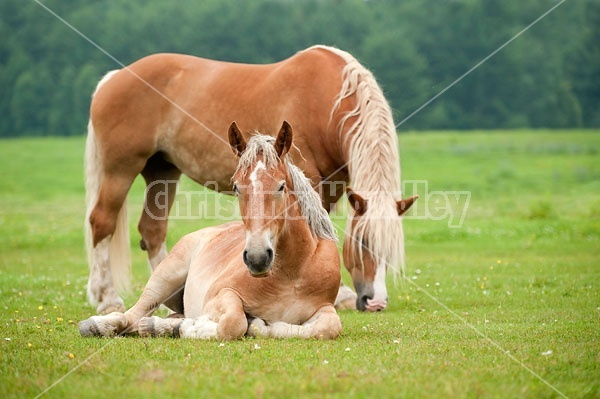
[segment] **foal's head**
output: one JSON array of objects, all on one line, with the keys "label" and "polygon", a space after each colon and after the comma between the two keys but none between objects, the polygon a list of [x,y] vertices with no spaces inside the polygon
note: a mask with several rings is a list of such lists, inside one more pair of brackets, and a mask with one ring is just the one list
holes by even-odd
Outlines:
[{"label": "foal's head", "polygon": [[419,196],[415,196],[395,202],[390,201],[389,197],[374,194],[371,198],[366,198],[348,189],[347,195],[353,211],[348,220],[347,231],[348,236],[344,242],[343,252],[344,264],[351,275],[357,294],[356,308],[362,311],[381,311],[387,306],[386,272],[390,259],[386,259],[384,254],[388,254],[397,259],[402,259],[403,251],[398,242],[402,241],[402,232],[400,218],[412,205]]},{"label": "foal's head", "polygon": [[287,210],[288,194],[287,189],[288,183],[288,171],[284,158],[289,150],[292,142],[292,130],[288,123],[284,121],[276,140],[268,136],[256,135],[246,142],[234,121],[229,130],[229,140],[232,148],[239,158],[238,167],[233,177],[234,190],[239,199],[240,212],[246,229],[246,243],[243,255],[243,260],[253,277],[266,277],[272,267],[275,254],[276,240],[283,227]]}]

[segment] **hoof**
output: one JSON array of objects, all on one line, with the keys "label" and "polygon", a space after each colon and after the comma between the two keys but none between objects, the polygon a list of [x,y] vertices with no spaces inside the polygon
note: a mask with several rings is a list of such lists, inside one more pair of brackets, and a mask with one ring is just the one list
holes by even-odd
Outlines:
[{"label": "hoof", "polygon": [[81,336],[85,337],[96,336],[102,336],[96,323],[93,319],[94,318],[89,318],[78,323],[79,333],[80,331]]},{"label": "hoof", "polygon": [[336,310],[356,310],[356,304],[357,294],[348,287],[342,284],[339,289],[334,306]]},{"label": "hoof", "polygon": [[266,327],[266,323],[262,319],[258,318],[248,319],[248,328],[246,334],[247,336],[252,337],[257,337],[265,334]]},{"label": "hoof", "polygon": [[347,299],[336,303],[335,308],[337,310],[356,310],[356,301],[352,299]]},{"label": "hoof", "polygon": [[124,314],[116,312],[108,315],[100,316],[93,316],[79,323],[78,324],[79,331],[82,336],[100,336],[111,337],[125,331],[127,326],[127,320]]},{"label": "hoof", "polygon": [[153,317],[142,317],[139,322],[138,325],[138,332],[141,337],[151,337],[155,336],[155,329],[154,324]]},{"label": "hoof", "polygon": [[138,332],[141,337],[159,337],[164,336],[179,337],[179,328],[184,319],[182,318],[168,318],[164,319],[156,316],[150,317],[142,317],[138,323]]}]

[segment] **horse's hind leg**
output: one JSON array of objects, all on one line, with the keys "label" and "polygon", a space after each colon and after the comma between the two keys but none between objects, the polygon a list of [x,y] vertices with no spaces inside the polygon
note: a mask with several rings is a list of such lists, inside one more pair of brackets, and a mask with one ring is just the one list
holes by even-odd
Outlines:
[{"label": "horse's hind leg", "polygon": [[[142,173],[147,186],[145,203],[138,226],[141,236],[140,247],[148,252],[148,260],[153,271],[167,255],[166,240],[169,212],[173,204],[176,194],[177,186],[181,173],[175,166],[163,159],[162,154],[157,154],[149,159]],[[183,312],[183,289],[179,294],[174,296],[165,302],[166,306],[177,312]]]},{"label": "horse's hind leg", "polygon": [[162,154],[158,153],[149,159],[142,173],[146,183],[146,197],[143,211],[138,225],[138,229],[142,238],[140,243],[141,249],[148,251],[148,258],[152,271],[167,256],[166,239],[169,212],[173,204],[175,197],[178,183],[181,173],[174,165],[164,160]]},{"label": "horse's hind leg", "polygon": [[[96,202],[90,214],[89,219],[91,230],[93,247],[91,253],[90,274],[88,284],[88,297],[92,303],[97,305],[97,314],[105,314],[116,311],[124,311],[125,307],[123,301],[118,294],[113,281],[123,282],[122,285],[126,286],[129,274],[129,265],[111,265],[111,256],[116,256],[115,251],[116,245],[110,245],[118,226],[119,218],[123,218],[120,235],[128,236],[126,214],[121,215],[128,191],[137,173],[127,174],[121,172],[117,174],[105,174],[100,188]],[[122,252],[128,252],[129,242],[122,237],[116,241],[124,241],[121,245],[128,248],[118,248]]]}]

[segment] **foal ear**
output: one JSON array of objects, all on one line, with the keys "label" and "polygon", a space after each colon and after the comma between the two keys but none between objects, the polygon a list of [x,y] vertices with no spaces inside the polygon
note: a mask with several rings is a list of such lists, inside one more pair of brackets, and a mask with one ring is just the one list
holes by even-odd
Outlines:
[{"label": "foal ear", "polygon": [[234,153],[239,157],[245,151],[246,147],[246,142],[242,135],[242,134],[237,125],[235,121],[230,125],[228,134],[229,140],[230,145]]},{"label": "foal ear", "polygon": [[408,210],[419,197],[418,195],[414,195],[414,196],[401,200],[397,202],[398,215],[401,216]]},{"label": "foal ear", "polygon": [[356,215],[361,216],[367,211],[367,203],[369,202],[358,194],[354,192],[348,187],[346,190],[347,197],[352,207],[355,211]]},{"label": "foal ear", "polygon": [[291,146],[292,142],[292,129],[290,125],[287,121],[284,121],[280,130],[278,134],[274,145],[277,154],[279,158],[282,158],[289,150]]}]

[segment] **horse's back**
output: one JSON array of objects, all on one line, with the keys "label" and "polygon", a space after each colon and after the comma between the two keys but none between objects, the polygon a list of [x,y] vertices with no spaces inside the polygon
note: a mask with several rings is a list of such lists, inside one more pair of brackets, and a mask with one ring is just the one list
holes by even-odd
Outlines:
[{"label": "horse's back", "polygon": [[161,152],[166,160],[199,183],[216,182],[222,191],[229,189],[229,179],[235,167],[235,159],[231,157],[227,137],[228,126],[235,120],[244,130],[255,130],[274,135],[284,119],[294,126],[297,145],[301,152],[292,156],[314,182],[334,171],[343,163],[339,146],[336,121],[331,121],[331,110],[342,85],[342,70],[346,62],[340,55],[319,46],[299,52],[285,60],[270,64],[246,64],[218,61],[181,54],[154,54],[141,59],[115,74],[100,88],[93,98],[90,114],[100,146],[113,153],[106,153],[107,162],[116,166],[136,163],[130,173],[137,172],[153,154]]}]

